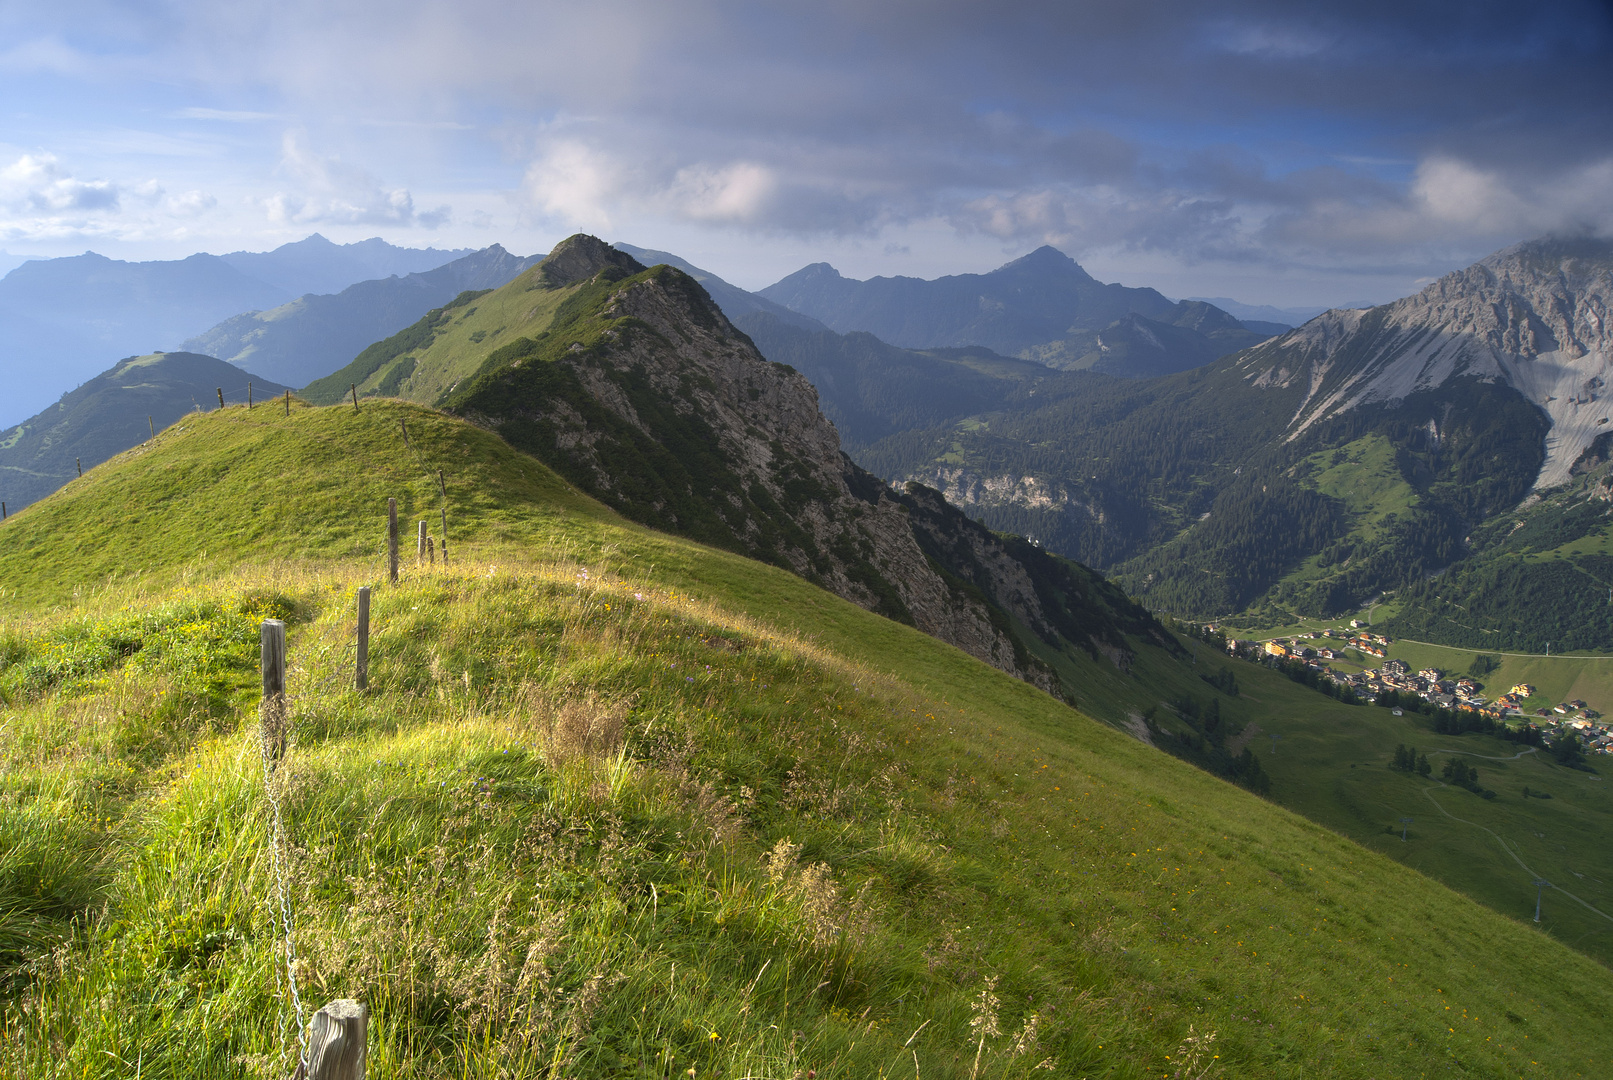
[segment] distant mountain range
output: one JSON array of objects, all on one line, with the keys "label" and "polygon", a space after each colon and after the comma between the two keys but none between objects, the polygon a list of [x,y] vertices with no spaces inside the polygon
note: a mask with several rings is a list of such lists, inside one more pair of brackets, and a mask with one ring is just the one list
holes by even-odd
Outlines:
[{"label": "distant mountain range", "polygon": [[665,251],[637,247],[631,244],[619,242],[611,246],[630,255],[643,266],[664,264],[673,266],[694,278],[706,289],[711,298],[729,319],[759,314],[772,316],[783,324],[811,331],[828,329],[821,322],[756,293],[747,291],[731,284],[707,270],[697,267],[676,255]]},{"label": "distant mountain range", "polygon": [[279,289],[290,296],[335,293],[356,282],[423,272],[473,253],[475,249],[418,249],[398,247],[376,238],[338,246],[316,232],[301,241],[286,244],[267,252],[233,252],[219,257],[222,261],[249,277]]},{"label": "distant mountain range", "polygon": [[237,314],[184,343],[186,350],[212,355],[293,386],[303,386],[347,364],[367,346],[400,330],[464,291],[491,289],[507,283],[542,257],[516,257],[497,244],[430,270],[358,282],[333,295],[306,295],[274,309]]},{"label": "distant mountain range", "polygon": [[[1069,373],[981,396],[983,409],[967,417],[895,433],[859,451],[859,460],[887,479],[929,483],[988,525],[1036,537],[1049,548],[1113,572],[1129,592],[1162,609],[1206,618],[1265,608],[1269,619],[1340,613],[1389,591],[1408,598],[1399,619],[1434,639],[1519,648],[1572,638],[1582,647],[1613,648],[1613,523],[1606,514],[1613,403],[1606,390],[1613,353],[1613,243],[1587,240],[1541,240],[1506,249],[1401,301],[1368,309],[1331,311],[1280,337],[1192,371],[1143,382]],[[1535,554],[1469,572],[1479,561],[1520,544]],[[1487,589],[1485,618],[1462,617]],[[1542,611],[1523,598],[1550,598]]]},{"label": "distant mountain range", "polygon": [[112,358],[177,344],[240,312],[272,309],[308,292],[332,292],[367,278],[432,269],[468,252],[397,248],[378,240],[339,246],[318,235],[263,253],[199,254],[175,261],[125,262],[90,253],[74,257],[23,262],[0,280],[0,379],[7,393],[0,397],[0,424],[15,424],[105,368]]},{"label": "distant mountain range", "polygon": [[[1613,401],[1607,395],[1613,246],[1603,241],[1542,240],[1508,249],[1392,305],[1328,311],[1281,335],[1263,339],[1216,305],[1099,283],[1050,247],[986,275],[849,282],[822,263],[754,295],[669,253],[617,244],[624,275],[649,262],[679,268],[766,357],[806,375],[842,446],[863,466],[892,483],[921,482],[979,521],[1105,571],[1148,604],[1180,615],[1275,620],[1338,613],[1387,594],[1414,601],[1392,616],[1423,638],[1476,644],[1613,648],[1613,607],[1581,610],[1593,592],[1613,590]],[[228,319],[191,341],[327,404],[349,391],[469,408],[464,395],[570,321],[569,255],[539,264],[493,247],[431,270],[371,281]],[[89,432],[44,434],[51,410],[5,434],[5,451],[66,453]],[[923,346],[892,344],[871,331],[839,331],[827,320],[868,320]],[[1104,325],[1029,346],[1070,314]],[[1060,351],[1088,334],[1102,355],[1057,367]],[[219,259],[193,265],[161,264],[163,274],[240,272]],[[67,474],[14,459],[5,466],[33,472],[42,491]],[[1519,606],[1522,595],[1551,597],[1549,618]],[[669,502],[659,526],[688,531]],[[610,260],[596,251],[583,260],[596,278]],[[1144,378],[1165,359],[1188,370]],[[1257,344],[1218,358],[1233,340]]]},{"label": "distant mountain range", "polygon": [[273,406],[272,399],[290,389],[207,356],[174,351],[127,358],[67,394],[44,411],[0,434],[0,497],[10,514],[48,495],[77,477],[80,465],[85,471],[140,443],[195,409],[217,409],[219,392],[230,405],[248,402],[248,382],[259,406]]},{"label": "distant mountain range", "polygon": [[1247,327],[1218,307],[1198,301],[1173,302],[1155,290],[1099,283],[1064,253],[1046,245],[987,274],[956,275],[932,280],[878,277],[864,281],[845,278],[827,263],[813,264],[760,291],[762,297],[816,319],[835,332],[868,332],[888,343],[911,349],[984,347],[1001,354],[1037,361],[1052,368],[1089,370],[1135,377],[1155,376],[1196,367],[1287,329],[1286,323]]},{"label": "distant mountain range", "polygon": [[[1247,324],[1251,321],[1282,326],[1284,330],[1300,325],[1330,309],[1323,307],[1304,307],[1282,308],[1269,305],[1252,305],[1224,297],[1208,297],[1198,296],[1184,298],[1191,301],[1200,301],[1217,306]],[[1365,302],[1333,305],[1338,308],[1365,307],[1372,305]]]}]

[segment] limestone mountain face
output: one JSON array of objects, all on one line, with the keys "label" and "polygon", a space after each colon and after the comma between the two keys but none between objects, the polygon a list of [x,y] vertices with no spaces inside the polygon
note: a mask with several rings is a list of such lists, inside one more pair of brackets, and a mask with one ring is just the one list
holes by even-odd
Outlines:
[{"label": "limestone mountain face", "polygon": [[1378,308],[1330,312],[1250,352],[1239,363],[1252,386],[1304,388],[1304,395],[1290,428],[1290,439],[1321,421],[1362,405],[1398,402],[1419,391],[1436,390],[1463,376],[1506,385],[1540,408],[1550,420],[1545,461],[1534,484],[1538,490],[1566,483],[1576,462],[1613,420],[1613,399],[1605,390],[1613,375],[1613,242],[1547,239],[1514,246],[1434,282],[1418,294]]},{"label": "limestone mountain face", "polygon": [[[897,492],[850,462],[810,383],[792,368],[767,361],[688,275],[665,264],[648,270],[589,236],[564,241],[533,274],[550,288],[572,289],[544,331],[492,352],[480,373],[445,402],[448,408],[497,431],[511,443],[538,456],[586,491],[633,519],[783,566],[856,603],[917,627],[1005,671],[1052,690],[1057,680],[1014,636],[1012,618],[1056,642],[1060,629],[1008,545],[956,515],[980,534],[967,543],[979,565],[960,575],[937,557],[936,524],[918,530],[915,496]],[[1071,640],[1091,651],[1097,638],[1122,655],[1124,635],[1101,620]],[[520,280],[508,288],[533,288]]]}]

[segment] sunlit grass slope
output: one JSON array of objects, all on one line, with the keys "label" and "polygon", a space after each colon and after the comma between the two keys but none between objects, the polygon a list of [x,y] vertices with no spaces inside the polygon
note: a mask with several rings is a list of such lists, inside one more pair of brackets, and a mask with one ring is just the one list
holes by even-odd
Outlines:
[{"label": "sunlit grass slope", "polygon": [[391,337],[367,347],[352,363],[309,385],[304,392],[311,401],[334,404],[356,386],[358,396],[397,396],[419,402],[436,403],[459,383],[477,372],[491,352],[524,336],[535,335],[548,326],[560,305],[578,290],[574,288],[545,289],[535,266],[501,288],[483,293],[467,292]]},{"label": "sunlit grass slope", "polygon": [[[625,524],[481,432],[417,407],[375,402],[282,415],[232,410],[190,420],[0,526],[6,617],[0,632],[0,940],[5,1022],[0,1069],[16,1077],[285,1075],[263,774],[254,737],[256,623],[271,613],[289,620],[294,743],[272,781],[285,809],[300,985],[308,1004],[354,995],[372,1006],[370,1076],[950,1077],[1601,1076],[1609,1071],[1607,971],[1522,922],[1505,918],[1375,853],[1150,749],[951,649],[767,567]],[[447,477],[451,559],[386,585],[379,552],[386,495],[398,496],[407,521],[433,512],[436,468]],[[353,596],[359,584],[376,585],[371,690],[351,690]]]}]

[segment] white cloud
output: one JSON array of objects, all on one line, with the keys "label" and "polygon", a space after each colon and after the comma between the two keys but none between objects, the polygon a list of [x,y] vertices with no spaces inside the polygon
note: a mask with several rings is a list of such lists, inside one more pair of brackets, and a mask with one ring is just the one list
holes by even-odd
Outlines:
[{"label": "white cloud", "polygon": [[577,140],[563,139],[551,144],[529,165],[522,183],[522,193],[542,215],[556,220],[569,228],[608,229],[612,223],[612,212],[619,200],[629,195],[629,180],[622,162]]},{"label": "white cloud", "polygon": [[1527,177],[1510,177],[1496,169],[1488,169],[1450,157],[1436,156],[1424,161],[1418,168],[1411,192],[1411,201],[1436,224],[1481,234],[1504,235],[1588,228],[1603,233],[1613,231],[1613,158],[1605,158],[1565,171]]},{"label": "white cloud", "polygon": [[726,224],[757,224],[770,208],[780,186],[777,174],[770,168],[751,162],[737,162],[721,166],[698,164],[679,169],[666,193],[667,200],[680,216],[697,221]]},{"label": "white cloud", "polygon": [[165,202],[165,209],[175,217],[195,218],[217,207],[217,199],[208,193],[198,190],[192,190],[168,198]]},{"label": "white cloud", "polygon": [[1107,185],[1086,188],[1054,187],[1008,194],[994,194],[964,201],[948,213],[949,222],[963,234],[982,233],[1011,244],[1050,244],[1075,253],[1106,248],[1173,251],[1192,259],[1241,257],[1240,219],[1230,202],[1184,191],[1135,192]]},{"label": "white cloud", "polygon": [[746,157],[723,160],[721,147],[677,147],[627,135],[597,141],[569,134],[546,143],[531,161],[521,184],[520,197],[544,224],[567,229],[614,230],[636,223],[654,221],[759,230],[774,233],[872,232],[873,196],[859,189],[871,186],[836,175],[813,175],[798,165],[794,168]]},{"label": "white cloud", "polygon": [[289,130],[283,137],[279,173],[294,182],[294,190],[276,192],[262,201],[271,222],[277,225],[302,225],[317,224],[418,226],[431,229],[446,223],[451,209],[446,205],[427,211],[417,211],[411,193],[405,188],[388,188],[366,170],[336,157],[316,154],[304,144],[302,133]]},{"label": "white cloud", "polygon": [[9,241],[136,241],[183,232],[218,205],[215,197],[199,188],[170,196],[159,181],[149,178],[132,180],[80,179],[54,155],[47,153],[22,154],[0,170],[0,236]]},{"label": "white cloud", "polygon": [[24,154],[10,165],[0,169],[0,206],[13,214],[53,215],[117,210],[120,196],[118,187],[108,180],[82,181],[71,176],[53,154]]}]

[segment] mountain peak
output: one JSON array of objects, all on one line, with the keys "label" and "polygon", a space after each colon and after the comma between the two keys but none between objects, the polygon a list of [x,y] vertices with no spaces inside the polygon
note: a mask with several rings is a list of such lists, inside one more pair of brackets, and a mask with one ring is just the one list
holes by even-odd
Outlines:
[{"label": "mountain peak", "polygon": [[1031,252],[998,268],[994,273],[1030,272],[1037,274],[1053,274],[1076,277],[1086,281],[1094,280],[1074,259],[1051,245],[1044,245]]},{"label": "mountain peak", "polygon": [[539,264],[534,273],[545,288],[558,289],[589,279],[608,267],[615,267],[632,274],[646,269],[639,262],[626,253],[612,247],[596,237],[579,233],[560,242]]},{"label": "mountain peak", "polygon": [[1613,270],[1613,240],[1582,234],[1573,236],[1549,235],[1522,242],[1502,250],[1480,261],[1478,266],[1502,275],[1519,274],[1526,277],[1567,275],[1571,278]]}]

